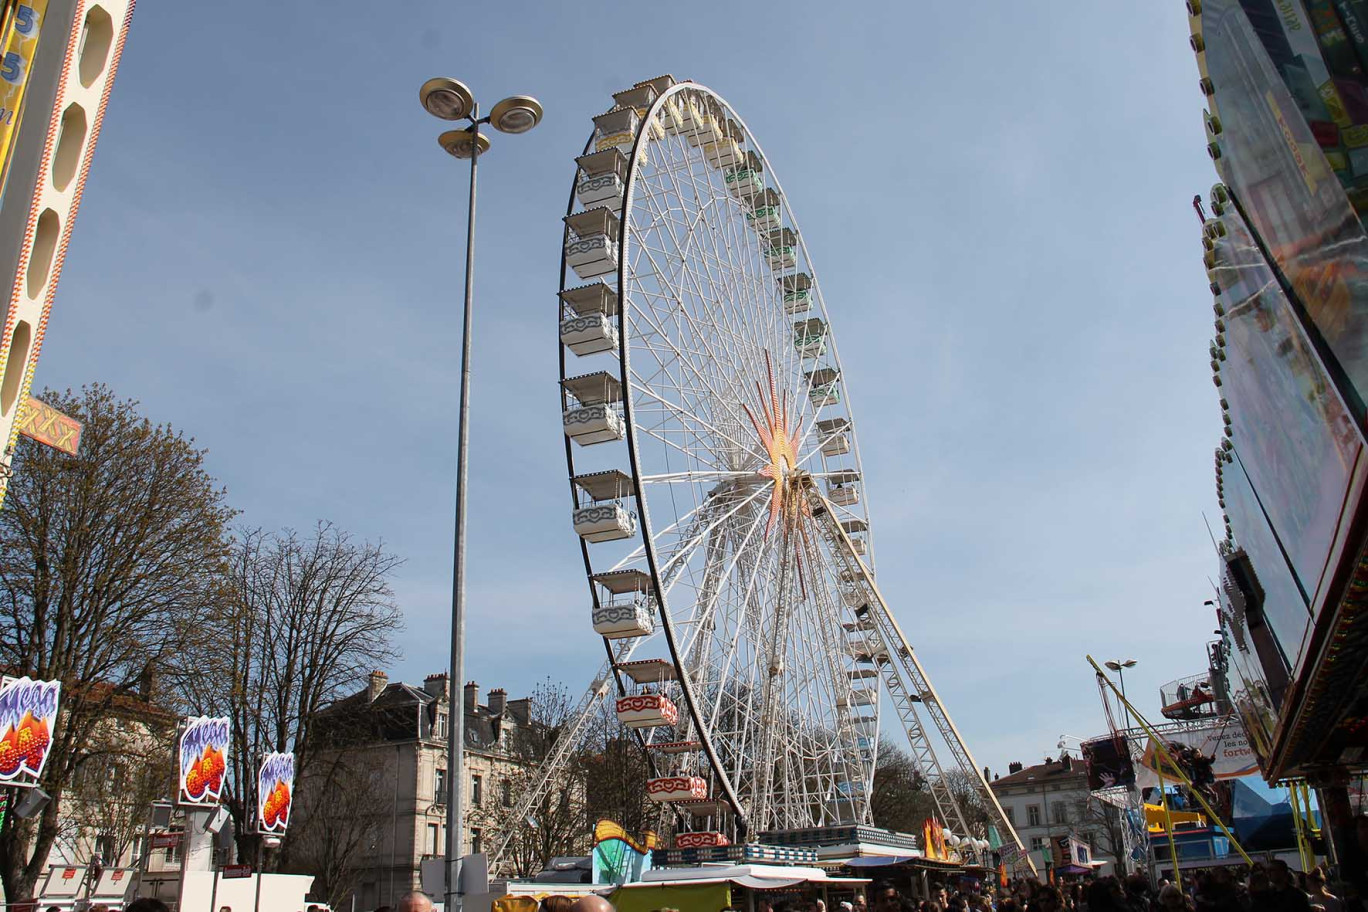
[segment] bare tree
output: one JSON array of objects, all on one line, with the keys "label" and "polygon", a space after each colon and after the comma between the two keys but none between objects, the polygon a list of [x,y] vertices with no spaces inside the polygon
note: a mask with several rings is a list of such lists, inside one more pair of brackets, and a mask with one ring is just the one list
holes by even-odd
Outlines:
[{"label": "bare tree", "polygon": [[[233,817],[240,857],[255,858],[260,845],[252,822],[258,805],[256,769],[264,752],[294,751],[296,780],[306,779],[316,746],[312,725],[317,711],[345,694],[358,677],[395,659],[393,637],[403,624],[388,580],[402,561],[379,544],[359,543],[330,523],[320,522],[307,538],[290,530],[274,533],[243,529],[233,540],[225,599],[220,607],[220,624],[231,647],[215,649],[212,657],[197,656],[180,671],[179,680],[190,701],[202,711],[218,712],[231,718],[233,781],[237,784],[225,802]],[[204,675],[205,666],[217,664],[222,677]],[[292,849],[288,832],[282,850],[287,856]]]},{"label": "bare tree", "polygon": [[504,855],[504,867],[521,876],[538,873],[554,857],[586,852],[591,825],[586,822],[584,773],[577,761],[572,761],[565,773],[532,811],[529,820],[513,820],[509,816],[531,789],[535,788],[541,767],[560,741],[575,709],[575,702],[564,685],[546,679],[533,688],[528,701],[528,720],[513,720],[502,749],[506,759],[516,764],[516,772],[507,777],[507,794],[499,794],[499,800],[471,810],[471,822],[498,840],[511,829],[514,835]]},{"label": "bare tree", "polygon": [[73,781],[64,799],[64,818],[73,830],[72,837],[93,842],[100,851],[105,865],[117,864],[145,828],[151,802],[174,795],[176,788],[174,770],[171,761],[175,732],[175,719],[168,714],[153,710],[136,720],[118,720],[96,728],[93,739],[85,745]]},{"label": "bare tree", "polygon": [[54,799],[35,821],[6,815],[0,827],[0,879],[10,902],[30,899],[58,832],[63,796],[96,730],[119,698],[135,689],[143,671],[187,650],[210,635],[207,619],[227,553],[223,531],[232,514],[222,491],[204,469],[204,452],[172,427],[150,423],[133,401],[118,401],[107,387],[93,384],[79,392],[44,392],[44,401],[84,422],[81,452],[73,457],[21,438],[18,445],[5,507],[0,513],[0,663],[19,673],[64,683],[62,713],[41,785]]},{"label": "bare tree", "polygon": [[291,872],[312,874],[316,878],[311,893],[334,908],[340,908],[345,898],[355,892],[360,874],[379,839],[381,828],[390,810],[388,783],[399,771],[383,764],[376,764],[373,757],[353,751],[323,751],[315,754],[315,760],[302,778],[297,778],[297,801],[289,836],[292,848],[289,858],[282,867]]},{"label": "bare tree", "polygon": [[925,820],[937,815],[935,802],[922,775],[906,752],[887,739],[880,740],[870,803],[871,815],[874,825],[899,832],[920,833]]}]

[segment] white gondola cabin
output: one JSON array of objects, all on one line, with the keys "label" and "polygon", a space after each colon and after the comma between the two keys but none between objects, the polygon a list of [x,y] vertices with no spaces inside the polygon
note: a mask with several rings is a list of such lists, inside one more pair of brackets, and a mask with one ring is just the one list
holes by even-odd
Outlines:
[{"label": "white gondola cabin", "polygon": [[647,796],[652,802],[665,803],[695,799],[703,799],[707,797],[707,784],[703,778],[696,776],[682,776],[678,777],[663,777],[647,780]]},{"label": "white gondola cabin", "polygon": [[588,280],[617,271],[618,262],[618,242],[620,230],[620,221],[616,213],[606,208],[595,208],[563,218],[570,230],[565,242],[565,253],[566,261],[581,279]]},{"label": "white gondola cabin", "polygon": [[840,393],[839,389],[840,375],[836,368],[824,367],[806,374],[808,385],[808,393],[810,400],[814,406],[819,407],[836,404],[840,401]]},{"label": "white gondola cabin", "polygon": [[797,239],[795,232],[789,228],[782,228],[769,234],[768,241],[767,261],[771,269],[777,271],[791,269],[796,265]]},{"label": "white gondola cabin", "polygon": [[637,515],[625,507],[622,501],[634,495],[633,478],[618,470],[610,470],[576,476],[573,481],[577,494],[578,505],[573,514],[573,526],[576,533],[590,543],[624,539],[635,535],[637,528]]},{"label": "white gondola cabin", "polygon": [[733,197],[743,201],[750,201],[765,190],[762,162],[758,155],[752,151],[747,153],[746,162],[736,168],[725,172],[724,179],[728,191]]},{"label": "white gondola cabin", "polygon": [[772,188],[766,188],[763,192],[752,198],[750,202],[752,208],[746,215],[748,227],[764,235],[781,227],[781,199],[777,191]]},{"label": "white gondola cabin", "polygon": [[819,318],[811,318],[794,324],[794,344],[796,352],[803,358],[814,358],[819,357],[826,351],[827,337],[827,327],[825,321]]},{"label": "white gondola cabin", "polygon": [[860,473],[854,470],[839,470],[828,475],[827,482],[827,498],[834,504],[841,506],[852,506],[859,502],[858,482],[860,481]]},{"label": "white gondola cabin", "polygon": [[594,151],[603,151],[617,147],[623,154],[630,154],[633,147],[640,124],[640,117],[634,108],[616,108],[594,118],[595,130]]},{"label": "white gondola cabin", "polygon": [[[658,112],[658,122],[662,131],[673,131],[675,127],[678,108],[678,95],[666,100],[661,106]],[[667,74],[637,83],[635,88],[639,89],[647,87],[653,88],[657,97],[663,95],[677,82],[671,75]],[[644,110],[641,115],[645,116]]]},{"label": "white gondola cabin", "polygon": [[866,553],[867,545],[864,536],[868,531],[868,524],[862,518],[844,520],[841,525],[849,537],[851,547],[855,554],[862,555]]},{"label": "white gondola cabin", "polygon": [[649,659],[616,663],[615,668],[638,684],[659,686],[668,681],[677,680],[677,669],[673,663],[664,659]]},{"label": "white gondola cabin", "polygon": [[608,639],[616,639],[649,635],[654,632],[654,602],[651,596],[651,576],[639,570],[621,570],[595,574],[591,579],[599,587],[597,605],[593,612],[593,624],[595,632]]},{"label": "white gondola cabin", "polygon": [[586,209],[601,207],[621,209],[623,203],[625,182],[627,177],[628,160],[618,148],[614,147],[603,151],[580,156],[576,160],[581,172],[576,185],[576,197]]},{"label": "white gondola cabin", "polygon": [[729,120],[719,121],[720,127],[718,140],[703,144],[704,158],[713,168],[733,168],[745,161],[741,145],[744,138],[744,133],[736,122]]},{"label": "white gondola cabin", "polygon": [[712,127],[712,116],[706,104],[697,96],[687,93],[676,96],[678,100],[676,116],[677,124],[674,132],[689,139],[692,144],[697,145],[695,138],[701,134],[710,132]]},{"label": "white gondola cabin", "polygon": [[657,693],[632,695],[618,698],[615,706],[617,718],[624,726],[634,729],[673,726],[679,721],[679,714],[677,707],[666,695]]},{"label": "white gondola cabin", "polygon": [[724,847],[732,845],[730,841],[723,833],[714,831],[678,832],[674,838],[674,849],[691,849],[713,847]]},{"label": "white gondola cabin", "polygon": [[790,314],[799,314],[809,310],[812,302],[812,284],[810,275],[806,273],[798,273],[778,278],[778,282],[783,293],[783,300],[785,311]]},{"label": "white gondola cabin", "polygon": [[838,707],[845,708],[856,706],[871,706],[877,701],[877,692],[861,689],[853,689],[847,694],[841,695],[837,700]]},{"label": "white gondola cabin", "polygon": [[654,741],[646,745],[649,749],[667,755],[678,755],[696,752],[702,749],[702,742],[695,740],[686,740],[682,741],[672,741],[664,742]]},{"label": "white gondola cabin", "polygon": [[617,323],[618,299],[615,290],[600,281],[588,285],[564,290],[559,295],[564,306],[560,328],[560,341],[577,354],[582,356],[617,349],[619,339]]},{"label": "white gondola cabin", "polygon": [[565,434],[579,444],[587,445],[625,438],[625,422],[621,411],[622,395],[621,384],[616,376],[605,371],[564,379],[561,384],[569,400],[563,413],[563,427]]},{"label": "white gondola cabin", "polygon": [[821,450],[824,455],[831,456],[843,455],[850,452],[851,446],[849,435],[849,420],[843,417],[821,420],[816,423],[817,437],[821,445]]}]

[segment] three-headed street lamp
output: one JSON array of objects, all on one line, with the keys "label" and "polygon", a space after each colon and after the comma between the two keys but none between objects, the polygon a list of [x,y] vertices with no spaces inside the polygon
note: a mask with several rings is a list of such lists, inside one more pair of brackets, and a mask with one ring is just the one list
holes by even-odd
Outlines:
[{"label": "three-headed street lamp", "polygon": [[466,512],[468,472],[468,422],[472,343],[473,275],[477,161],[490,147],[489,139],[479,129],[484,123],[503,133],[518,134],[530,131],[541,121],[544,112],[539,102],[531,96],[517,95],[503,99],[492,107],[488,116],[480,117],[479,106],[468,86],[456,80],[440,76],[424,82],[418,95],[425,110],[445,121],[467,121],[467,127],[444,132],[437,138],[442,148],[456,159],[470,159],[470,171],[458,426],[457,474],[448,695],[449,699],[447,801],[447,828],[445,844],[445,907],[448,912],[460,912],[462,897],[459,885],[459,861],[463,848],[463,786],[464,704],[462,689],[465,627],[464,585]]}]

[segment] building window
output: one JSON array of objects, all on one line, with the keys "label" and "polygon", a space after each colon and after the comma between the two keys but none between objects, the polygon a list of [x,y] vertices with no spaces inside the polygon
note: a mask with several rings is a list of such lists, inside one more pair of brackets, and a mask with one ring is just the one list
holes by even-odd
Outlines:
[{"label": "building window", "polygon": [[470,853],[477,854],[482,851],[482,830],[478,828],[473,828],[470,832]]},{"label": "building window", "polygon": [[433,856],[442,854],[440,842],[440,824],[432,823],[427,825],[427,854]]},{"label": "building window", "polygon": [[1012,827],[1016,827],[1016,823],[1014,811],[1014,806],[1007,806],[1003,808],[1007,821]]},{"label": "building window", "polygon": [[1030,844],[1030,851],[1041,851],[1044,847],[1044,839],[1041,837],[1031,837]]},{"label": "building window", "polygon": [[436,718],[435,733],[435,737],[444,740],[447,736],[448,714],[444,712],[438,712]]},{"label": "building window", "polygon": [[1068,810],[1067,805],[1060,803],[1056,803],[1051,809],[1051,819],[1053,824],[1068,824]]},{"label": "building window", "polygon": [[472,775],[471,782],[471,802],[473,806],[478,807],[482,806],[483,788],[483,777],[480,775]]},{"label": "building window", "polygon": [[506,778],[501,781],[501,802],[504,808],[513,807],[512,782]]},{"label": "building window", "polygon": [[447,801],[447,793],[446,770],[438,767],[435,771],[434,782],[434,803],[440,805],[445,805]]},{"label": "building window", "polygon": [[1041,826],[1041,810],[1039,805],[1029,805],[1027,808],[1027,825],[1032,827]]}]

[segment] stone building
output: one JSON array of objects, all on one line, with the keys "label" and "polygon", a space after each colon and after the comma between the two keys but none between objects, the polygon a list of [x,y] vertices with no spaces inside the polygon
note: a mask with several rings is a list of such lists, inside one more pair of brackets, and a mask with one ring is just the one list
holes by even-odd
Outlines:
[{"label": "stone building", "polygon": [[[322,710],[314,724],[322,746],[307,781],[299,787],[301,856],[319,873],[350,881],[359,911],[393,904],[406,892],[419,887],[421,862],[445,854],[448,758],[446,741],[449,721],[446,674],[429,675],[421,687],[389,680],[383,671],[370,674],[364,688]],[[533,725],[530,699],[509,700],[504,689],[493,689],[483,703],[478,684],[464,685],[465,761],[461,784],[465,801],[465,851],[491,851],[497,839],[497,823],[514,803],[518,777],[529,765],[514,751],[520,729]],[[350,858],[337,857],[350,845]],[[313,857],[319,850],[333,857]]]},{"label": "stone building", "polygon": [[1073,835],[1089,846],[1095,860],[1109,863],[1100,873],[1118,873],[1111,837],[1107,830],[1107,815],[1115,810],[1092,800],[1089,790],[1085,763],[1064,752],[1059,758],[1027,767],[1017,762],[1010,763],[1008,775],[992,780],[991,786],[1009,821],[1016,830],[1037,865],[1043,871],[1042,863],[1053,842],[1064,836]]}]

